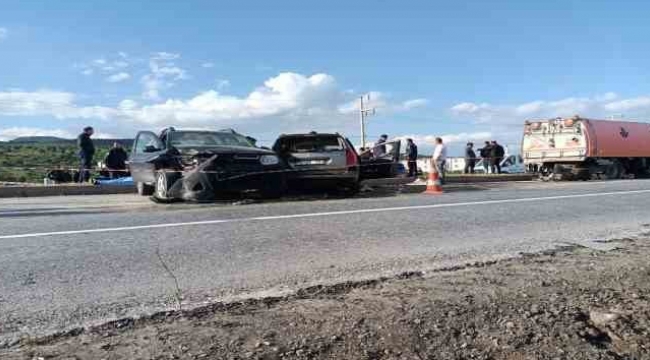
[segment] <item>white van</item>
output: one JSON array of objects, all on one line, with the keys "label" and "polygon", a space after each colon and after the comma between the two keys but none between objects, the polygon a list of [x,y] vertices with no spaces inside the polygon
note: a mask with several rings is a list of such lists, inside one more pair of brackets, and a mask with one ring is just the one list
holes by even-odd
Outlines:
[{"label": "white van", "polygon": [[[504,174],[516,174],[525,173],[525,167],[523,162],[523,158],[519,155],[514,155],[506,154],[501,162],[501,172]],[[484,160],[480,160],[476,165],[474,169],[475,173],[485,173],[485,169],[483,165]],[[491,173],[490,167],[488,165],[488,173]]]}]

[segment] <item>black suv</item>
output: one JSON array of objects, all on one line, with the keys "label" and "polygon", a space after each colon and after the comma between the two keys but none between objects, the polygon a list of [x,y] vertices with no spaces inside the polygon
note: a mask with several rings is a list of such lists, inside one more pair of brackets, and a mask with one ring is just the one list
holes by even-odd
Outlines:
[{"label": "black suv", "polygon": [[381,156],[374,156],[380,152],[369,150],[358,153],[351,142],[343,135],[336,133],[323,133],[312,132],[299,134],[283,134],[275,142],[273,149],[292,170],[288,177],[290,185],[304,187],[325,186],[345,189],[351,193],[357,192],[361,181],[365,180],[390,178],[398,176],[400,145],[400,140],[389,142],[377,146],[383,149]]},{"label": "black suv", "polygon": [[137,133],[129,161],[129,167],[140,195],[151,196],[160,201],[180,200],[207,201],[217,199],[222,195],[254,191],[266,197],[277,197],[282,195],[286,189],[285,173],[287,169],[286,164],[272,151],[256,147],[252,138],[241,135],[233,130],[209,131],[179,130],[172,128],[167,128],[158,135],[147,130]]}]

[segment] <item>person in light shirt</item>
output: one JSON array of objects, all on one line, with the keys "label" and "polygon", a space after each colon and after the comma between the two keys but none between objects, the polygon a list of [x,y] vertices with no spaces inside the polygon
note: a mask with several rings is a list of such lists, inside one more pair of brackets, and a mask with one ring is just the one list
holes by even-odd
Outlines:
[{"label": "person in light shirt", "polygon": [[435,166],[440,176],[441,183],[444,183],[445,179],[445,166],[447,154],[447,150],[446,145],[443,144],[443,140],[439,137],[435,138],[435,144],[436,144],[432,160],[433,162],[433,166]]}]

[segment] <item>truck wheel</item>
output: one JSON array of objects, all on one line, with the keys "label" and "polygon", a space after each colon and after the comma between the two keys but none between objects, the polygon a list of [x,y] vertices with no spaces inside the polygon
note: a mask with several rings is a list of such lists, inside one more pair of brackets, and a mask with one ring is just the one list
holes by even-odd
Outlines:
[{"label": "truck wheel", "polygon": [[141,196],[149,196],[153,195],[154,191],[154,186],[149,185],[141,182],[137,182],[136,186],[138,194]]},{"label": "truck wheel", "polygon": [[615,160],[608,166],[607,167],[605,173],[605,178],[609,180],[616,179],[620,179],[624,171],[622,164],[619,161]]}]

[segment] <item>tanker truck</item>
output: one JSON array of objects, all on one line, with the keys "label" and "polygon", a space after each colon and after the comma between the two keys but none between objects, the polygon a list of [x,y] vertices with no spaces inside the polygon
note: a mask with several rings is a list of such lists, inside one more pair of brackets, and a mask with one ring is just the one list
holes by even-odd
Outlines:
[{"label": "tanker truck", "polygon": [[522,153],[527,171],[539,174],[542,179],[569,180],[613,179],[647,177],[650,173],[650,123],[607,120],[595,120],[575,116],[570,118],[558,118],[547,120],[530,120],[525,122],[522,146]]}]

